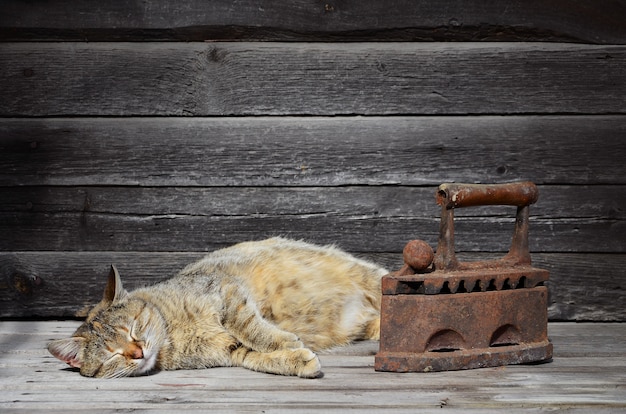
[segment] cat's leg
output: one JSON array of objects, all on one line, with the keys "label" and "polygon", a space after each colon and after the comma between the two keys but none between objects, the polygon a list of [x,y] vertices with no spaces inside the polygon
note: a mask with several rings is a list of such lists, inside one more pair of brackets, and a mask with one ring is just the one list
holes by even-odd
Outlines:
[{"label": "cat's leg", "polygon": [[305,333],[301,335],[301,340],[311,349],[316,351],[330,349],[339,346],[344,346],[354,341],[369,340],[380,340],[380,317],[376,316],[366,321],[351,331],[343,335],[334,331],[334,335],[318,333]]},{"label": "cat's leg", "polygon": [[273,374],[297,376],[303,378],[319,378],[323,376],[319,359],[316,354],[306,348],[294,349],[284,349],[271,352],[258,352],[242,346],[232,352],[231,355],[233,365],[242,367],[256,371],[269,373]]},{"label": "cat's leg", "polygon": [[279,328],[264,318],[260,313],[256,304],[240,286],[233,284],[223,287],[224,301],[223,326],[246,347],[265,353],[285,349],[296,349],[305,347],[297,335]]},{"label": "cat's leg", "polygon": [[365,339],[374,340],[380,340],[380,316],[369,321],[366,326],[365,335]]}]

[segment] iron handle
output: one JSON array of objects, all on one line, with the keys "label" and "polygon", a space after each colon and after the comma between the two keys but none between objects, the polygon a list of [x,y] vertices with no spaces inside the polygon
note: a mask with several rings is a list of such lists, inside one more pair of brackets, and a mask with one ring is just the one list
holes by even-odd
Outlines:
[{"label": "iron handle", "polygon": [[538,190],[535,184],[527,181],[528,182],[520,182],[504,184],[468,184],[446,183],[440,185],[436,194],[437,203],[447,209],[485,205],[506,205],[522,207],[535,203],[538,199]]},{"label": "iron handle", "polygon": [[[442,206],[442,212],[440,226],[440,232],[437,250],[433,261],[436,270],[458,270],[491,266],[530,265],[531,261],[528,242],[529,222],[529,206],[538,200],[538,191],[536,185],[531,182],[515,182],[517,183],[483,185],[477,184],[441,184],[436,194],[437,203]],[[482,205],[508,205],[517,206],[515,227],[510,249],[506,256],[499,260],[468,263],[461,263],[456,258],[454,247],[454,209],[460,207],[480,206]]]}]

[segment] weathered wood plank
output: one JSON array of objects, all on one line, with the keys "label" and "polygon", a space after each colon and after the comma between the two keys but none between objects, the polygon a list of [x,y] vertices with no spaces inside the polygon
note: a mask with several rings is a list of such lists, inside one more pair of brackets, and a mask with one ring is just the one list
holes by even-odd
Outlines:
[{"label": "weathered wood plank", "polygon": [[[561,360],[559,370],[579,367],[587,364],[593,359],[597,368],[626,365],[621,345],[626,339],[626,324],[600,322],[588,323],[549,322],[548,327],[548,335],[555,346],[556,356]],[[41,344],[54,339],[70,336],[82,321],[68,320],[40,321],[16,321],[4,320],[0,325],[0,357],[9,355],[10,359],[5,367],[37,367],[41,362],[28,358],[34,354],[47,357],[47,351]],[[368,366],[362,361],[378,353],[378,341],[360,341],[347,346],[332,349],[320,353],[327,367],[352,368]],[[51,363],[56,363],[53,359]]]},{"label": "weathered wood plank", "polygon": [[[208,188],[54,187],[0,188],[0,250],[118,251],[204,251],[226,246],[235,242],[278,235],[307,239],[319,243],[336,243],[351,251],[370,252],[399,252],[408,240],[420,238],[435,246],[438,240],[440,209],[433,200],[436,187],[381,187],[275,188]],[[548,186],[539,188],[544,197],[532,211],[530,243],[534,252],[626,252],[626,240],[623,236],[626,223],[622,206],[626,199],[626,186]],[[510,244],[516,208],[508,207],[484,207],[457,210],[456,245],[458,251],[505,251]]]},{"label": "weathered wood plank", "polygon": [[164,186],[260,186],[378,185],[382,184],[435,185],[448,181],[493,182],[531,180],[539,184],[626,184],[624,171],[626,115],[611,116],[403,117],[320,117],[168,118],[0,119],[0,185],[121,185]]},{"label": "weathered wood plank", "polygon": [[[608,368],[626,366],[626,361],[619,346],[626,338],[626,332],[622,325],[607,323],[549,323],[548,328],[549,335],[555,347],[555,354],[559,360],[559,366],[549,365],[544,368],[549,372],[551,367],[556,371],[564,373],[570,371],[574,373],[582,366],[587,366],[593,361],[594,371]],[[70,336],[81,322],[74,321],[34,321],[30,322],[6,321],[0,327],[0,360],[3,355],[7,361],[2,371],[14,377],[25,376],[24,367],[35,368],[41,365],[40,357],[45,357],[47,364],[60,364],[50,357],[42,345],[53,339]],[[325,368],[348,368],[362,370],[371,368],[372,358],[378,350],[378,341],[365,341],[319,353],[320,357]],[[214,378],[232,379],[236,378],[249,383],[245,386],[253,389],[260,386],[242,370],[223,369],[214,371]],[[466,378],[447,379],[451,384],[461,385]],[[442,381],[447,374],[434,375],[434,382]],[[367,389],[381,388],[375,384],[363,385]],[[114,390],[117,384],[110,384]],[[337,371],[337,376],[345,375]],[[228,387],[227,383],[221,386]]]},{"label": "weathered wood plank", "polygon": [[[148,187],[126,186],[36,186],[0,187],[0,213],[43,213],[48,214],[71,213],[141,216],[258,216],[310,216],[328,214],[405,219],[414,218],[439,218],[441,207],[437,205],[435,198],[438,186],[369,186],[348,185],[332,187]],[[621,208],[626,202],[626,185],[538,185],[539,199],[531,208],[531,220],[554,220],[593,219],[599,221],[626,221],[626,211]],[[479,206],[456,210],[455,216],[459,218],[481,217],[490,216],[495,219],[512,218],[515,214],[515,207],[499,206]]]},{"label": "weathered wood plank", "polygon": [[412,114],[625,113],[624,96],[626,92],[626,46],[596,46],[573,44],[511,43],[266,43],[7,43],[0,48],[0,116],[63,116],[86,115],[104,116],[125,115],[289,115]]},{"label": "weathered wood plank", "polygon": [[[183,410],[292,412],[296,410],[338,412],[350,409],[368,412],[441,412],[442,407],[451,412],[495,413],[504,409],[540,412],[566,409],[570,412],[617,412],[626,408],[626,391],[624,387],[626,359],[615,351],[626,336],[626,324],[549,324],[549,334],[555,346],[555,359],[549,364],[501,367],[451,372],[399,374],[374,372],[372,351],[376,349],[374,342],[356,352],[347,351],[320,356],[326,374],[324,378],[311,380],[269,375],[238,368],[217,368],[205,370],[161,372],[151,376],[114,380],[86,379],[67,369],[44,350],[48,340],[69,335],[79,323],[51,321],[47,322],[8,322],[0,325],[0,344],[11,344],[0,348],[0,362],[4,375],[0,377],[0,408],[5,412],[19,409],[44,412],[84,409],[88,400],[90,410],[101,412],[132,409],[165,412],[169,410]],[[595,346],[595,354],[587,354],[590,345]]]},{"label": "weathered wood plank", "polygon": [[149,3],[81,1],[57,1],[43,5],[16,0],[5,0],[0,3],[0,39],[7,40],[156,40],[254,39],[263,40],[363,40],[466,40],[516,40],[578,41],[597,43],[626,43],[626,27],[623,17],[626,13],[626,4],[622,1],[585,1],[565,4],[557,1],[506,1],[500,0],[459,2],[450,0],[430,1],[397,0],[381,2],[373,0],[330,2],[314,2],[302,0],[279,3],[271,1],[186,1],[184,7],[165,1],[153,1]]},{"label": "weathered wood plank", "polygon": [[[73,317],[79,310],[100,300],[108,272],[108,267],[112,262],[118,267],[127,288],[132,289],[152,284],[170,277],[186,265],[202,257],[205,253],[199,252],[163,253],[147,252],[143,253],[131,252],[5,252],[0,254],[0,317],[25,318],[31,317],[62,318]],[[551,271],[549,286],[549,316],[551,320],[588,321],[626,321],[626,309],[623,305],[626,299],[626,254],[569,254],[535,253],[533,257],[533,265]],[[393,270],[398,269],[402,263],[401,252],[389,254],[358,254]],[[493,254],[472,253],[460,255],[461,260],[482,260],[493,258]]]}]

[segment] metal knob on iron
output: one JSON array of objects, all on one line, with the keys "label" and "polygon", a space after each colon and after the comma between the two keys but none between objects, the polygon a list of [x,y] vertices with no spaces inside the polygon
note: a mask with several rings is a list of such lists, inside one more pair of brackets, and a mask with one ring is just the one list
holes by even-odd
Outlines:
[{"label": "metal knob on iron", "polygon": [[434,253],[431,247],[425,242],[421,240],[413,240],[407,243],[403,251],[403,256],[404,262],[410,266],[413,269],[417,271],[422,271],[428,269],[432,264],[434,257]]}]

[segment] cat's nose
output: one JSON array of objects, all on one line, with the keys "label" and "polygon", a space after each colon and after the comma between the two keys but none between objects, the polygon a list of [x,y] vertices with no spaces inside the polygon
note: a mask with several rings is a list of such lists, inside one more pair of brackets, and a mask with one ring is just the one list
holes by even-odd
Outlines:
[{"label": "cat's nose", "polygon": [[139,346],[133,343],[129,344],[126,350],[125,355],[133,359],[141,359],[144,357],[142,348]]}]

